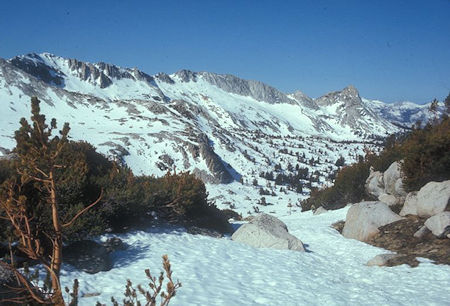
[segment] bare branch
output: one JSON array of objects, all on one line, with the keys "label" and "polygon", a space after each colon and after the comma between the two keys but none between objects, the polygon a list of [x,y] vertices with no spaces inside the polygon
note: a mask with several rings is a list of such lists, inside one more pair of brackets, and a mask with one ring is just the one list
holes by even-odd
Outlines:
[{"label": "bare branch", "polygon": [[76,219],[82,215],[84,213],[97,204],[98,204],[101,199],[103,195],[103,189],[101,189],[101,192],[97,200],[92,203],[88,206],[78,212],[68,223],[62,224],[62,227],[65,228],[66,228],[72,225]]}]

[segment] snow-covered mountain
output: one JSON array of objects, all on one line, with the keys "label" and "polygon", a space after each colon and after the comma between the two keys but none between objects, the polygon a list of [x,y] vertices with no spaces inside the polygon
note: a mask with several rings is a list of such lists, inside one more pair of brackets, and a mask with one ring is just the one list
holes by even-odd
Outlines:
[{"label": "snow-covered mountain", "polygon": [[183,70],[170,75],[163,73],[149,75],[135,68],[131,69],[104,63],[93,64],[45,53],[20,56],[7,60],[0,59],[0,100],[3,112],[0,124],[0,151],[4,154],[14,147],[13,131],[18,128],[20,117],[30,117],[30,96],[40,97],[42,111],[49,118],[55,117],[60,124],[67,121],[71,126],[70,134],[73,139],[90,141],[101,152],[126,162],[136,173],[162,175],[169,169],[194,172],[208,183],[228,183],[242,179],[247,184],[259,178],[256,188],[269,186],[269,182],[258,177],[264,171],[292,172],[296,165],[308,168],[313,186],[329,182],[329,174],[336,169],[335,162],[342,155],[348,162],[354,161],[366,146],[376,147],[375,139],[400,130],[399,125],[407,125],[419,118],[430,116],[425,106],[412,104],[385,104],[381,102],[362,99],[354,86],[313,99],[299,91],[292,94],[286,94],[262,82],[245,80],[229,75]]}]

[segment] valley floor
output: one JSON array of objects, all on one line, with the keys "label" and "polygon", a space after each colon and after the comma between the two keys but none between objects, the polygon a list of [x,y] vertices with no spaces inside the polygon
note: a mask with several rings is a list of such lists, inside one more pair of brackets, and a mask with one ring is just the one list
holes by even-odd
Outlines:
[{"label": "valley floor", "polygon": [[[143,269],[150,268],[153,275],[157,276],[162,268],[162,254],[168,254],[172,265],[174,279],[179,279],[183,285],[170,305],[447,305],[450,300],[450,266],[433,264],[424,258],[416,269],[405,265],[394,267],[369,267],[364,264],[376,255],[388,252],[358,241],[344,238],[329,225],[345,218],[347,208],[315,216],[311,212],[286,214],[278,217],[287,224],[291,233],[302,240],[308,251],[304,253],[269,249],[257,249],[234,242],[228,237],[220,239],[189,234],[180,228],[157,228],[119,235],[130,247],[126,250],[113,253],[114,269],[92,275],[78,271],[67,265],[63,269],[61,279],[63,286],[71,287],[73,279],[78,278],[80,282],[80,295],[99,292],[99,296],[79,298],[80,305],[93,305],[98,301],[109,305],[111,295],[121,302],[127,279],[131,279],[135,285],[139,284],[147,285]],[[109,237],[103,235],[102,240]]]}]

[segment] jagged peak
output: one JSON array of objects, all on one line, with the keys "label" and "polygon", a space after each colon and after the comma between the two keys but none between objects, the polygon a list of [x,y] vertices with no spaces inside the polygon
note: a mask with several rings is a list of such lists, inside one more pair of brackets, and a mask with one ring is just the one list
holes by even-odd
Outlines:
[{"label": "jagged peak", "polygon": [[354,85],[350,85],[346,87],[341,91],[342,94],[346,94],[352,96],[359,97],[359,92],[356,87],[352,86]]},{"label": "jagged peak", "polygon": [[334,91],[326,94],[314,100],[319,105],[330,105],[335,103],[342,102],[348,106],[361,105],[362,101],[358,90],[353,85],[349,85],[340,91]]}]

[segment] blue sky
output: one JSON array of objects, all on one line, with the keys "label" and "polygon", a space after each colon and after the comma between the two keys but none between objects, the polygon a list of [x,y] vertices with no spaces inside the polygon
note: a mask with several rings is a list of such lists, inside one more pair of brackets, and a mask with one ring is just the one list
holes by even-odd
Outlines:
[{"label": "blue sky", "polygon": [[419,103],[428,102],[434,98],[443,99],[450,91],[450,0],[332,1],[194,1],[5,1],[0,4],[0,57],[5,58],[32,52],[50,52],[61,56],[94,62],[103,61],[127,67],[137,67],[150,74],[161,72],[172,73],[181,69],[233,74],[243,78],[263,81],[285,92],[300,90],[313,97],[354,84],[363,97],[379,99],[388,102],[408,100]]}]

